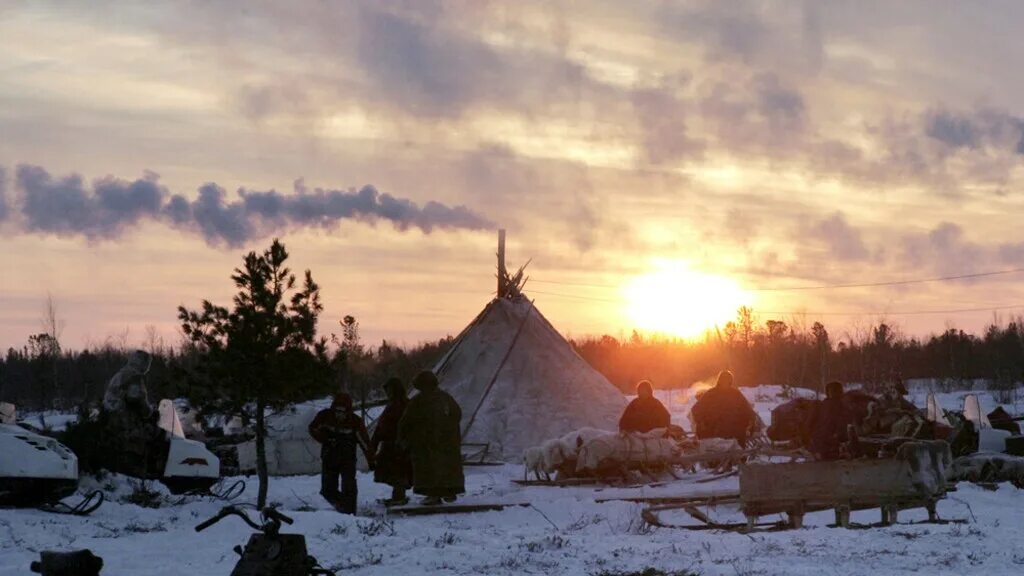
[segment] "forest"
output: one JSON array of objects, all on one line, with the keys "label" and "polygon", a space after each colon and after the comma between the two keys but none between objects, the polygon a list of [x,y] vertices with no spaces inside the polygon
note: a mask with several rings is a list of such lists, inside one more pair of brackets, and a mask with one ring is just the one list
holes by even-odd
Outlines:
[{"label": "forest", "polygon": [[[808,326],[797,320],[760,319],[754,310],[741,307],[735,320],[693,342],[634,332],[626,337],[608,335],[570,339],[578,354],[627,394],[640,379],[649,379],[659,388],[680,388],[713,378],[720,369],[732,369],[740,385],[777,384],[817,389],[827,380],[861,383],[869,387],[888,383],[897,379],[934,378],[952,387],[974,379],[988,379],[996,388],[1009,388],[1024,378],[1024,317],[991,322],[981,335],[954,328],[924,338],[904,336],[898,326],[884,321],[835,335],[818,321]],[[52,329],[28,336],[22,348],[9,348],[0,360],[0,401],[12,402],[24,409],[67,409],[98,404],[109,379],[125,362],[129,353],[137,348],[150,352],[154,359],[148,381],[151,398],[172,397],[201,398],[204,382],[192,376],[202,350],[185,341],[168,346],[149,329],[139,346],[130,346],[127,334],[81,350],[64,349],[56,329]],[[324,395],[335,389],[348,389],[358,401],[378,399],[380,385],[391,375],[408,382],[417,371],[431,367],[453,344],[452,336],[404,348],[386,340],[374,345],[361,341],[358,320],[348,315],[325,340],[329,376],[308,394]]]}]

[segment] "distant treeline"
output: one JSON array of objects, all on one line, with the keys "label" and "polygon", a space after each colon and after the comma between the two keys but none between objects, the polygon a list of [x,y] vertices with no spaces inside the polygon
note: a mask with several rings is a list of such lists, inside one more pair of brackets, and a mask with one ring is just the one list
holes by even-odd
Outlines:
[{"label": "distant treeline", "polygon": [[1024,317],[1016,317],[1005,323],[992,323],[980,336],[952,328],[927,338],[907,337],[890,324],[882,322],[838,335],[831,334],[823,324],[816,322],[809,326],[799,321],[759,320],[752,309],[740,308],[736,320],[696,342],[644,336],[634,332],[631,337],[618,339],[608,336],[581,339],[573,342],[579,354],[623,391],[631,390],[640,379],[650,379],[659,387],[673,388],[712,378],[723,368],[732,369],[741,385],[776,384],[818,389],[827,380],[862,383],[869,387],[889,384],[898,379],[935,378],[952,383],[975,379],[986,379],[1007,388],[1024,378]]},{"label": "distant treeline", "polygon": [[[101,401],[108,381],[127,361],[128,357],[135,348],[123,345],[106,344],[82,351],[64,351],[44,334],[32,336],[23,348],[10,348],[0,359],[0,401],[15,403],[20,410],[56,409],[69,410],[98,405]],[[383,398],[382,384],[392,375],[408,383],[418,371],[430,367],[452,344],[451,336],[405,349],[385,341],[374,347],[363,345],[358,338],[358,324],[348,316],[349,324],[343,327],[348,337],[335,339],[339,352],[333,356],[341,360],[331,363],[336,389],[350,391],[357,401]],[[186,345],[176,347],[147,345],[139,347],[151,353],[154,359],[146,381],[151,403],[162,398],[202,398],[201,391],[196,389],[197,383],[189,374],[197,359],[197,351]]]},{"label": "distant treeline", "polygon": [[[650,379],[660,388],[682,387],[713,378],[720,369],[731,368],[741,385],[778,384],[817,389],[828,379],[882,386],[897,379],[932,378],[953,382],[984,378],[1007,388],[1024,379],[1024,318],[1018,317],[1004,323],[993,323],[980,336],[952,328],[927,338],[906,337],[885,321],[840,335],[832,335],[823,324],[759,320],[751,309],[740,309],[737,319],[697,342],[633,334],[628,338],[590,337],[570,341],[580,355],[624,392],[631,392],[638,380]],[[30,337],[22,348],[8,350],[0,360],[0,401],[14,402],[23,409],[55,408],[68,409],[100,402],[108,379],[125,363],[132,348],[109,344],[83,351],[64,351],[53,337],[41,334]],[[431,367],[453,345],[452,337],[404,348],[384,341],[376,347],[361,344],[356,319],[346,316],[340,336],[331,338],[342,360],[331,364],[338,389],[351,390],[357,401],[379,399],[381,383],[393,375],[408,383],[418,370]],[[162,397],[197,397],[196,383],[187,376],[197,354],[186,345],[175,348],[151,343],[145,347],[155,356],[148,380],[151,400]]]}]

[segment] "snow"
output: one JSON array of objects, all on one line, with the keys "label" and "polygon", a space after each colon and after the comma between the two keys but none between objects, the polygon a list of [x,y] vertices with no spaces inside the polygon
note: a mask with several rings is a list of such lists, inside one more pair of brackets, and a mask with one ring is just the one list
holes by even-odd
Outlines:
[{"label": "snow", "polygon": [[[607,498],[724,493],[737,490],[735,477],[697,485],[695,477],[651,487],[615,488],[587,487],[522,487],[510,482],[523,476],[522,466],[510,465],[467,468],[467,495],[459,501],[525,504],[491,512],[411,517],[388,516],[376,500],[388,496],[389,487],[373,484],[371,474],[360,474],[360,516],[351,518],[334,512],[318,495],[319,478],[313,475],[271,479],[269,498],[297,521],[283,531],[305,534],[310,551],[323,565],[359,575],[420,574],[554,574],[587,575],[603,571],[644,569],[685,570],[705,575],[817,574],[1017,574],[1024,565],[1024,552],[1019,549],[1024,530],[1019,511],[1024,504],[1024,493],[1005,483],[992,492],[966,483],[938,505],[940,517],[967,519],[968,524],[906,524],[866,530],[846,530],[824,526],[834,520],[830,511],[807,515],[804,529],[748,534],[649,528],[639,519],[640,505],[622,501],[600,502]],[[104,575],[229,574],[237,558],[230,548],[245,542],[251,530],[232,517],[197,535],[192,527],[216,513],[222,503],[200,498],[179,499],[164,493],[165,505],[156,510],[118,501],[130,492],[133,481],[113,476],[101,482],[84,479],[82,491],[102,486],[112,499],[89,518],[56,515],[34,510],[0,510],[0,576],[23,575],[40,550],[89,548],[105,559]],[[781,388],[763,386],[744,390],[766,422],[771,407],[781,402]],[[674,418],[681,423],[693,400],[678,392],[670,396]],[[723,506],[709,511],[719,521],[738,521],[737,509]],[[853,522],[878,522],[877,510],[852,513]],[[956,408],[960,393],[940,394],[939,401],[945,408]],[[900,522],[925,519],[924,510],[901,512]],[[239,502],[254,502],[257,483],[252,479]],[[683,514],[665,514],[664,522],[684,522]],[[989,410],[994,399],[981,392],[982,407]]]}]

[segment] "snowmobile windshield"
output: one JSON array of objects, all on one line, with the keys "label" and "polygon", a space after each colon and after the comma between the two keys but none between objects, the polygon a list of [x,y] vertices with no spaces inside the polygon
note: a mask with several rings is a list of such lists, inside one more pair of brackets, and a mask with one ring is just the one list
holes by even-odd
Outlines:
[{"label": "snowmobile windshield", "polygon": [[968,394],[964,399],[964,417],[975,424],[978,429],[987,428],[992,427],[987,417],[981,408],[978,396],[974,394]]},{"label": "snowmobile windshield", "polygon": [[172,401],[168,399],[162,399],[159,405],[159,427],[173,436],[184,438],[183,428],[179,417]]}]

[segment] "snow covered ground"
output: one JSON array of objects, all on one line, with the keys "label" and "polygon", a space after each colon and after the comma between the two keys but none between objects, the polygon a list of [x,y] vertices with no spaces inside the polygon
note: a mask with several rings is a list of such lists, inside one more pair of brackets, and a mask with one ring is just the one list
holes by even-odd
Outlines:
[{"label": "snow covered ground", "polygon": [[[698,485],[691,479],[647,488],[523,488],[510,481],[523,476],[521,466],[467,468],[468,493],[463,501],[522,503],[502,511],[416,517],[389,517],[375,501],[387,495],[387,487],[373,484],[371,475],[360,475],[360,517],[348,517],[332,511],[318,495],[318,477],[272,478],[269,498],[297,521],[284,531],[306,534],[309,551],[325,565],[346,574],[560,574],[587,575],[652,567],[707,575],[804,574],[1018,574],[1024,572],[1024,518],[1024,493],[1006,484],[991,492],[965,483],[938,506],[941,517],[968,519],[968,524],[903,525],[865,530],[830,529],[831,511],[807,516],[805,529],[747,535],[651,528],[640,521],[640,504],[599,500],[626,495],[661,496],[736,491],[735,477]],[[221,503],[196,498],[177,504],[171,495],[158,510],[117,501],[132,489],[130,480],[112,477],[98,485],[108,490],[111,500],[89,518],[56,515],[34,510],[0,510],[0,576],[23,575],[40,550],[90,548],[104,559],[108,575],[228,575],[237,559],[231,548],[245,542],[251,530],[232,517],[199,534],[192,527],[217,512]],[[771,407],[779,403],[778,388],[764,386],[745,391],[767,423]],[[679,391],[665,400],[681,423],[693,400]],[[737,510],[723,507],[710,512],[721,520],[738,519]],[[962,393],[938,396],[944,407],[958,407]],[[853,522],[876,522],[878,511],[853,513]],[[900,521],[924,519],[924,511],[901,512]],[[253,479],[239,501],[254,501],[256,485]],[[992,399],[982,392],[982,406],[987,410],[994,406]],[[683,516],[663,515],[665,521],[683,522]],[[86,480],[82,490],[98,487],[96,481]]]}]

